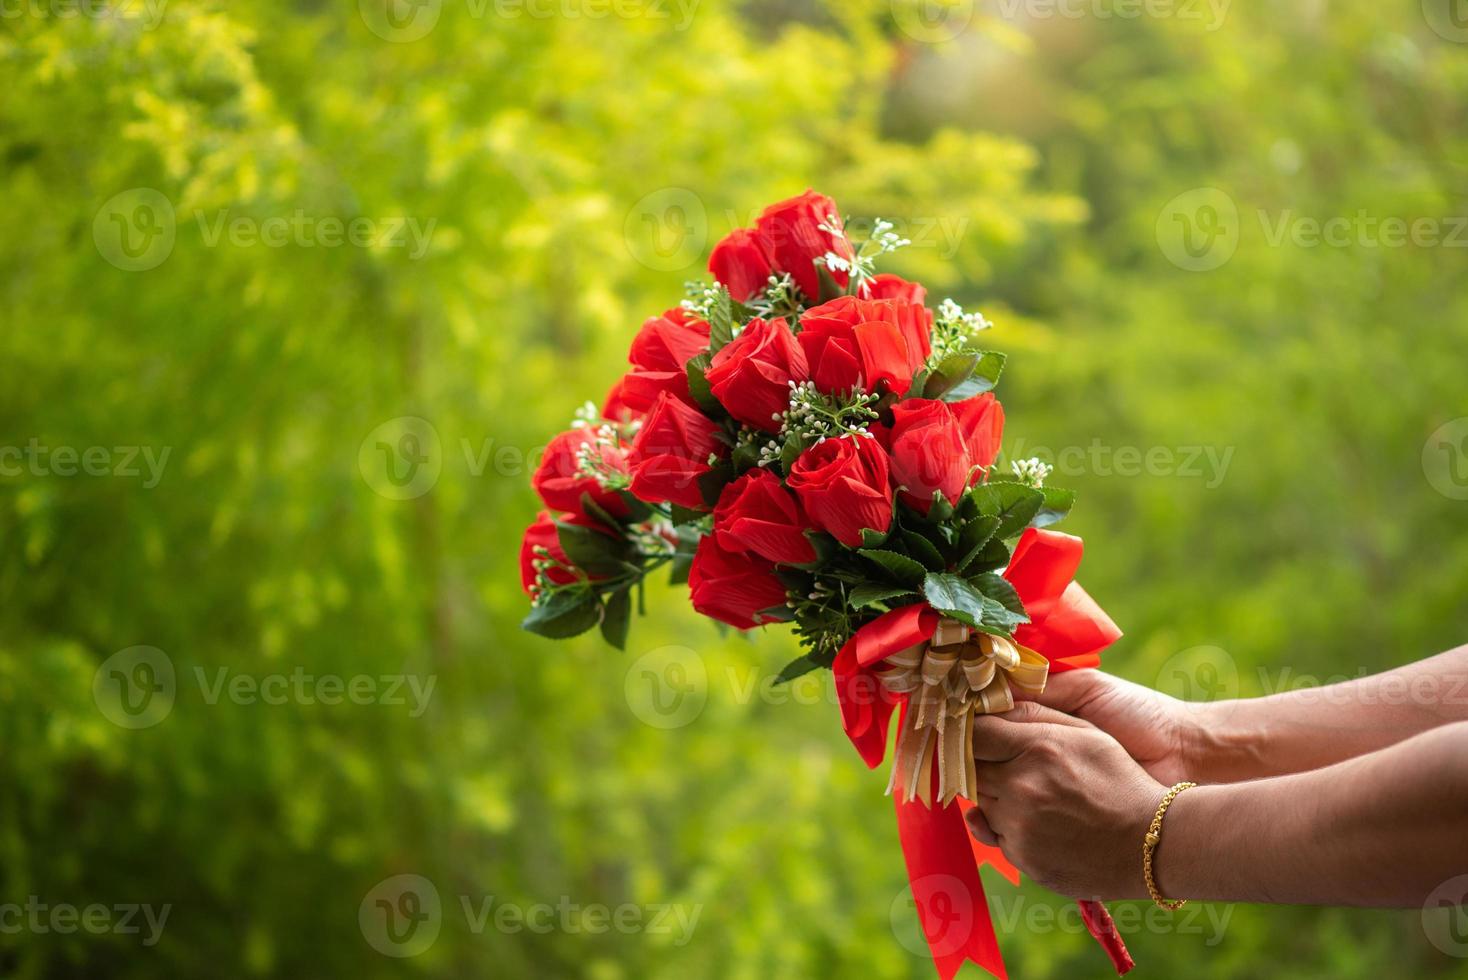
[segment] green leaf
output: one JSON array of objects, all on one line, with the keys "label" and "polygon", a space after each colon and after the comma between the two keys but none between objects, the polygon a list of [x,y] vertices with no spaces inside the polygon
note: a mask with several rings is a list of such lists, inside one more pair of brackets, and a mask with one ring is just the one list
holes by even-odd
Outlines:
[{"label": "green leaf", "polygon": [[970,491],[977,503],[982,514],[997,517],[1000,523],[995,533],[1000,539],[1006,539],[1022,531],[1039,511],[1044,502],[1044,495],[1038,490],[1016,482],[1008,481],[997,481],[978,485]]},{"label": "green leaf", "polygon": [[965,579],[958,575],[947,573],[929,573],[923,580],[923,594],[934,609],[972,626],[978,625],[984,621],[985,597]]},{"label": "green leaf", "polygon": [[978,550],[977,554],[964,563],[960,569],[963,573],[971,575],[1005,567],[1010,559],[1010,550],[1004,540],[998,537],[992,537]]},{"label": "green leaf", "polygon": [[904,528],[901,532],[902,539],[911,555],[923,564],[931,571],[942,571],[946,569],[947,562],[934,544],[920,533]]},{"label": "green leaf", "polygon": [[971,374],[941,394],[941,400],[948,402],[959,402],[982,394],[993,389],[997,384],[1006,360],[1006,355],[1001,352],[982,352]]},{"label": "green leaf", "polygon": [[1046,527],[1059,522],[1067,516],[1074,505],[1076,494],[1073,490],[1044,487],[1042,491],[1044,498],[1044,502],[1039,512],[1030,522],[1033,527]]},{"label": "green leaf", "polygon": [[707,380],[706,373],[711,365],[712,355],[708,352],[703,352],[690,359],[685,366],[690,395],[702,410],[716,418],[720,418],[726,415],[725,409],[713,394]]},{"label": "green leaf", "polygon": [[890,587],[883,585],[869,583],[857,586],[850,591],[847,597],[847,601],[852,608],[858,609],[894,598],[904,597],[914,594],[912,589],[900,587]]},{"label": "green leaf", "polygon": [[992,538],[1000,523],[998,517],[988,516],[979,516],[966,523],[959,534],[958,549],[960,556],[955,566],[961,571],[977,556],[979,552]]},{"label": "green leaf", "polygon": [[907,556],[893,551],[881,549],[864,549],[857,553],[879,567],[891,577],[904,585],[915,588],[922,582],[927,570],[922,564]]},{"label": "green leaf", "polygon": [[736,325],[734,303],[727,289],[719,285],[716,295],[710,305],[708,321],[710,326],[710,346],[707,354],[710,358],[733,339]]},{"label": "green leaf", "polygon": [[597,625],[601,617],[601,606],[594,591],[588,587],[562,589],[552,593],[541,603],[535,606],[521,624],[522,629],[550,638],[559,639],[575,636]]},{"label": "green leaf", "polygon": [[969,580],[988,598],[997,602],[1009,612],[1018,618],[1014,624],[1030,622],[1023,603],[1017,592],[1009,581],[1001,576],[992,572],[985,572],[973,577]]},{"label": "green leaf", "polygon": [[922,389],[922,397],[929,399],[937,399],[957,386],[968,380],[974,373],[983,355],[978,351],[965,351],[946,355],[927,376]]},{"label": "green leaf", "polygon": [[697,523],[707,515],[703,512],[695,510],[673,502],[670,506],[670,512],[672,523],[676,526],[683,526]]},{"label": "green leaf", "polygon": [[824,666],[806,656],[802,655],[788,663],[777,675],[773,683],[777,686],[788,682]]},{"label": "green leaf", "polygon": [[629,553],[627,542],[589,528],[565,522],[557,522],[558,538],[560,546],[572,563],[590,575],[609,575],[624,571]]},{"label": "green leaf", "polygon": [[624,650],[629,631],[631,603],[630,588],[622,588],[606,596],[603,613],[600,625],[602,634],[606,641],[618,650]]},{"label": "green leaf", "polygon": [[580,505],[584,514],[595,519],[609,528],[620,529],[622,524],[613,517],[593,499],[589,493],[583,492],[580,497]]},{"label": "green leaf", "polygon": [[[842,289],[835,281],[830,271],[823,265],[817,265],[816,269],[820,288],[820,296],[815,299],[815,303],[807,303],[808,307],[817,303],[825,303],[847,294],[847,290]],[[854,277],[849,283],[855,283]]]},{"label": "green leaf", "polygon": [[862,537],[861,546],[862,549],[878,548],[887,541],[889,535],[889,531],[877,531],[873,529],[863,529],[861,533]]}]

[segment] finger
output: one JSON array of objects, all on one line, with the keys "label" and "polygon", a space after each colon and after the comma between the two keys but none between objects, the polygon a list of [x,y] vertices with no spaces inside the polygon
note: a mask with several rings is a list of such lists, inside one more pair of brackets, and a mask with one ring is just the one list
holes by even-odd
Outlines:
[{"label": "finger", "polygon": [[1095,727],[1091,723],[1067,713],[1039,703],[1026,701],[1018,703],[1009,711],[999,716],[1009,721],[1029,723],[1042,723],[1090,729]]},{"label": "finger", "polygon": [[1003,763],[1018,757],[1037,741],[1044,738],[1048,726],[1006,720],[1005,716],[985,714],[974,717],[972,742],[975,759],[981,762]]},{"label": "finger", "polygon": [[1115,678],[1097,669],[1076,669],[1049,675],[1043,689],[1038,695],[1015,689],[1014,694],[1017,701],[1032,701],[1073,715],[1081,712],[1085,705],[1108,687]]},{"label": "finger", "polygon": [[1007,763],[975,762],[978,798],[975,803],[986,805],[996,802],[1009,792],[1010,781],[1022,771],[1023,767]]},{"label": "finger", "polygon": [[965,820],[972,835],[983,844],[993,847],[998,847],[998,838],[987,821],[980,808],[976,806],[968,811],[965,816]]}]

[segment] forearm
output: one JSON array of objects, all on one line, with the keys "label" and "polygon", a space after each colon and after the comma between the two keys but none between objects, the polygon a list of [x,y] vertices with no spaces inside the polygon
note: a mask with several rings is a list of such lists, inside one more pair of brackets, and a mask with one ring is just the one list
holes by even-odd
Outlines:
[{"label": "forearm", "polygon": [[1468,868],[1468,721],[1434,728],[1384,749],[1313,771],[1227,785],[1200,786],[1182,793],[1167,812],[1153,871],[1162,893],[1169,897],[1227,901],[1405,907],[1420,904],[1437,885]]},{"label": "forearm", "polygon": [[1372,752],[1444,724],[1468,719],[1468,646],[1462,646],[1436,656],[1383,673],[1336,684],[1298,689],[1260,698],[1234,700],[1191,706],[1188,757],[1191,768],[1188,777],[1200,783],[1225,782],[1306,771]]}]

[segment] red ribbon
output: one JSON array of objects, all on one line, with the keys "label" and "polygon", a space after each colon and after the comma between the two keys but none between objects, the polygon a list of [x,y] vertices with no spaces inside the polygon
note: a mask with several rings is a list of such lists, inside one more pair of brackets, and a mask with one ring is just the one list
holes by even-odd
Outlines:
[{"label": "red ribbon", "polygon": [[[1004,980],[1006,973],[978,870],[987,863],[1016,885],[1020,872],[997,849],[980,844],[968,833],[963,816],[975,804],[961,798],[945,808],[930,808],[919,801],[905,803],[895,796],[900,839],[920,920],[941,980],[949,980],[968,959]],[[1028,529],[1020,537],[1005,575],[1021,597],[1031,621],[1015,630],[1015,641],[1046,656],[1052,672],[1099,666],[1099,651],[1120,637],[1120,630],[1073,578],[1082,556],[1082,539],[1050,530]],[[901,708],[899,723],[905,715],[906,697],[886,691],[874,669],[885,658],[931,638],[941,616],[927,605],[909,605],[887,613],[858,630],[837,655],[833,668],[843,728],[869,768],[876,768],[883,760],[893,708]],[[1121,975],[1133,965],[1108,914],[1099,903],[1081,901],[1081,913],[1088,928],[1106,950]]]}]

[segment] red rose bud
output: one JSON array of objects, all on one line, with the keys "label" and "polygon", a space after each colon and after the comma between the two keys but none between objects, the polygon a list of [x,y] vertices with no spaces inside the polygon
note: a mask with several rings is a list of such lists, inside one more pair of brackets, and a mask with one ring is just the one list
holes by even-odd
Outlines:
[{"label": "red rose bud", "polygon": [[[756,230],[766,244],[777,271],[789,273],[811,304],[817,302],[820,295],[820,279],[814,260],[830,251],[850,261],[853,254],[843,232],[838,209],[834,200],[808,189],[804,194],[770,205],[756,221]],[[838,287],[846,288],[848,273],[832,269],[831,274]],[[823,224],[836,230],[837,234],[821,229]]]},{"label": "red rose bud", "polygon": [[764,290],[774,269],[768,244],[760,233],[754,230],[741,228],[735,230],[715,245],[709,260],[709,271],[717,281],[726,287],[734,300],[742,303]]},{"label": "red rose bud", "polygon": [[892,405],[893,421],[888,439],[892,481],[899,486],[900,496],[920,512],[926,515],[939,491],[949,503],[956,502],[967,486],[971,463],[964,432],[949,405],[941,401],[922,399],[907,399]]},{"label": "red rose bud", "polygon": [[858,388],[868,392],[889,391],[900,396],[908,392],[913,374],[922,366],[930,351],[931,314],[921,306],[893,300],[863,300],[852,297],[842,297],[807,311],[801,318],[802,331],[797,337],[805,352],[816,387],[824,393],[836,393]]},{"label": "red rose bud", "polygon": [[915,304],[920,306],[925,303],[926,290],[921,284],[909,281],[890,273],[882,273],[875,276],[866,284],[864,298],[877,300],[884,299],[896,300],[906,304]]},{"label": "red rose bud", "polygon": [[666,391],[685,400],[689,399],[686,362],[709,347],[709,324],[681,309],[672,309],[660,316],[647,319],[630,346],[629,359],[634,368],[622,380],[622,401],[635,412],[642,413],[650,409],[660,393]]},{"label": "red rose bud", "polygon": [[740,335],[715,354],[706,376],[713,394],[734,418],[749,425],[771,432],[779,431],[780,423],[777,417],[788,408],[792,381],[798,383],[809,377],[806,356],[784,319],[766,321],[755,317],[746,325]]},{"label": "red rose bud", "polygon": [[875,438],[866,436],[846,436],[826,440],[805,451],[792,466],[787,482],[814,524],[851,548],[861,545],[863,529],[886,532],[891,524],[893,508],[889,487],[889,466],[886,454]]},{"label": "red rose bud", "polygon": [[714,533],[721,548],[731,552],[748,552],[773,562],[787,564],[801,564],[815,561],[817,555],[803,530],[811,525],[802,512],[798,501],[773,472],[758,468],[750,471],[725,487],[714,511]]},{"label": "red rose bud", "polygon": [[624,424],[643,415],[645,410],[635,409],[628,403],[626,389],[626,377],[618,380],[609,391],[601,410],[602,417],[620,424]]},{"label": "red rose bud", "polygon": [[634,496],[649,503],[671,502],[695,509],[706,509],[698,479],[710,470],[709,457],[727,448],[714,436],[719,427],[690,404],[665,392],[658,397],[628,453],[631,480],[630,489]]},{"label": "red rose bud", "polygon": [[970,483],[979,483],[985,478],[1000,449],[1004,422],[1004,412],[1002,406],[991,391],[978,397],[954,403],[950,406],[962,432],[968,449],[970,466],[982,468],[982,473],[976,471]]},{"label": "red rose bud", "polygon": [[[532,593],[540,571],[536,566],[536,562],[551,559],[544,567],[545,579],[556,585],[569,584],[577,579],[572,563],[560,546],[557,518],[548,511],[542,509],[525,532],[519,555],[522,585],[527,593]],[[601,523],[576,513],[564,513],[558,516],[560,521],[607,533],[607,529]],[[539,552],[543,547],[545,554]]]},{"label": "red rose bud", "polygon": [[760,558],[726,550],[717,543],[714,535],[707,535],[701,539],[689,570],[689,583],[692,604],[696,611],[740,629],[749,629],[766,620],[760,614],[763,610],[785,605],[788,596],[785,587],[772,573],[774,566]]},{"label": "red rose bud", "polygon": [[532,485],[548,507],[561,511],[582,512],[581,495],[588,494],[594,503],[615,517],[625,517],[629,509],[616,490],[605,487],[582,466],[588,454],[593,454],[610,473],[623,474],[627,473],[627,460],[623,448],[599,445],[595,430],[590,427],[580,427],[563,432],[551,440],[539,465],[532,478]]}]

